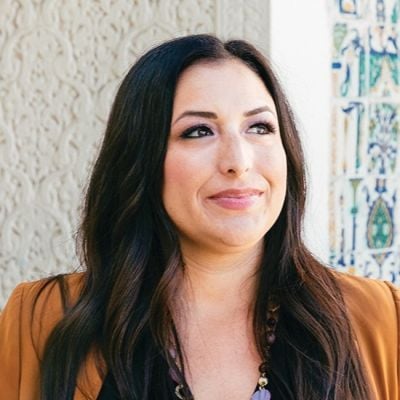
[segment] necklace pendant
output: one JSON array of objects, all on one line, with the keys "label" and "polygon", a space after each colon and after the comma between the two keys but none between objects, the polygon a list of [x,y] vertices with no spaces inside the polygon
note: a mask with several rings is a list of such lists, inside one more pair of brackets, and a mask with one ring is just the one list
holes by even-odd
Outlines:
[{"label": "necklace pendant", "polygon": [[271,394],[269,390],[264,388],[260,388],[252,395],[251,400],[270,400],[271,398]]}]

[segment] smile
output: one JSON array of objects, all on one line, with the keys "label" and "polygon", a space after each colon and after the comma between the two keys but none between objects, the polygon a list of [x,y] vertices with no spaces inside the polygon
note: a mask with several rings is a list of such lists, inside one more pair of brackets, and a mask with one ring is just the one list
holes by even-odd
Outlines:
[{"label": "smile", "polygon": [[226,209],[237,210],[244,210],[254,205],[263,193],[264,192],[257,189],[230,189],[219,192],[207,198],[215,204],[221,207]]}]

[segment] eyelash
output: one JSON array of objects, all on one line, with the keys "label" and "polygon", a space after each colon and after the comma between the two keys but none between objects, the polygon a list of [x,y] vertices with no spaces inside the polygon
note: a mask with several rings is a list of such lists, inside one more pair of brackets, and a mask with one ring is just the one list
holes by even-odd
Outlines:
[{"label": "eyelash", "polygon": [[[211,130],[208,126],[204,125],[195,125],[185,130],[181,135],[182,138],[187,139],[195,139],[207,136],[212,136],[209,134],[213,132]],[[199,136],[191,136],[189,135],[197,130],[206,130],[208,134],[204,134]]]},{"label": "eyelash", "polygon": [[[185,130],[181,135],[182,138],[187,139],[196,139],[208,136],[211,136],[213,133],[211,129],[208,126],[200,124],[200,125],[193,126]],[[261,127],[266,129],[267,133],[259,133],[259,135],[263,135],[272,134],[276,133],[277,129],[274,124],[267,122],[257,122],[259,123],[252,124],[248,129]],[[190,136],[190,135],[197,130],[203,130],[207,132],[198,136]]]},{"label": "eyelash", "polygon": [[259,122],[254,124],[253,124],[248,128],[261,127],[262,127],[266,129],[267,133],[259,134],[261,135],[268,134],[272,134],[276,133],[277,129],[275,125],[269,122]]}]

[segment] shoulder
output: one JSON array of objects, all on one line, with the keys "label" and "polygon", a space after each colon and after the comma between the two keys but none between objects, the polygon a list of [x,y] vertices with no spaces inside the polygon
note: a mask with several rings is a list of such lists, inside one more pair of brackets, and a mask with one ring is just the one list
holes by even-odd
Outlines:
[{"label": "shoulder", "polygon": [[398,327],[398,321],[400,305],[400,289],[389,282],[346,274],[344,273],[334,272],[343,295],[346,306],[351,314],[361,320],[365,320],[368,316],[369,320],[377,322],[392,322]]},{"label": "shoulder", "polygon": [[78,296],[84,281],[85,273],[79,273],[63,274],[35,281],[21,283],[14,289],[9,298],[2,315],[10,308],[18,308],[20,312],[28,310],[30,306],[35,309],[43,311],[43,308],[52,308],[52,306],[61,306],[64,302],[64,295],[73,302],[75,301]]},{"label": "shoulder", "polygon": [[25,282],[18,285],[12,293],[3,311],[0,315],[0,329],[3,334],[5,330],[12,332],[17,326],[22,335],[27,332],[31,332],[31,336],[41,344],[55,325],[63,316],[66,301],[74,302],[78,296],[84,280],[84,273],[75,273],[38,280],[33,282]]},{"label": "shoulder", "polygon": [[41,355],[48,336],[54,327],[64,314],[64,306],[63,293],[69,292],[72,300],[76,300],[85,275],[80,273],[45,279],[36,282],[22,283],[15,288],[0,316],[0,392],[4,398],[12,399],[17,398],[39,398],[39,375]]},{"label": "shoulder", "polygon": [[44,301],[62,301],[63,288],[71,299],[71,301],[75,301],[85,280],[85,272],[74,272],[76,273],[62,274],[39,280],[31,282],[25,282],[20,284],[16,289],[21,291],[26,302],[27,301],[37,298],[39,302]]},{"label": "shoulder", "polygon": [[349,319],[355,336],[356,344],[363,359],[365,368],[371,378],[371,384],[382,399],[397,399],[400,381],[400,289],[388,282],[354,276],[349,274],[335,273],[340,288],[342,292]]}]

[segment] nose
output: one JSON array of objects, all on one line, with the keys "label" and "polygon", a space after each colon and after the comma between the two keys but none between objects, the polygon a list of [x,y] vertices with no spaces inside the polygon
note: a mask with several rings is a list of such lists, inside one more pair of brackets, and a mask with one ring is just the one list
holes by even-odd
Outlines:
[{"label": "nose", "polygon": [[249,142],[248,144],[245,139],[239,135],[233,135],[224,139],[221,144],[219,155],[219,161],[220,171],[222,174],[234,177],[238,177],[246,173],[251,169],[253,157]]}]

